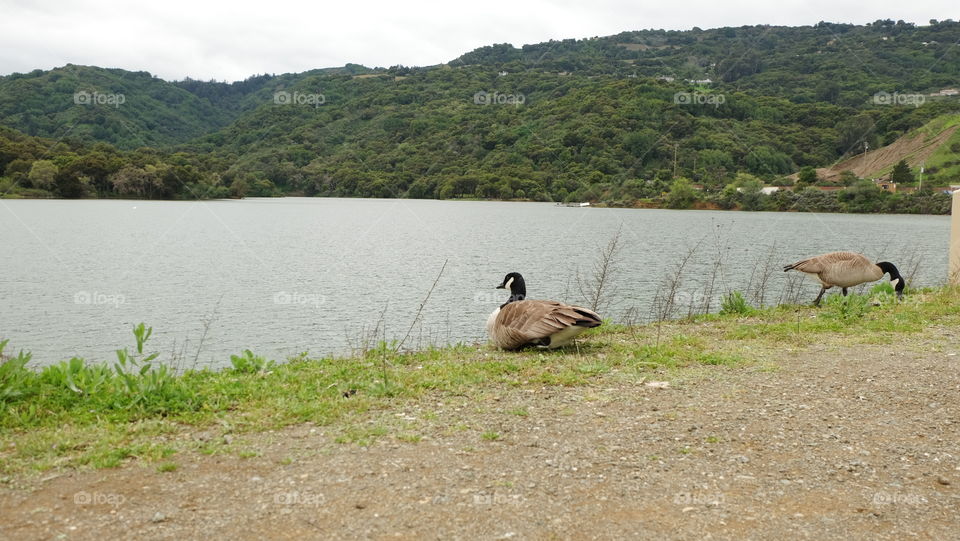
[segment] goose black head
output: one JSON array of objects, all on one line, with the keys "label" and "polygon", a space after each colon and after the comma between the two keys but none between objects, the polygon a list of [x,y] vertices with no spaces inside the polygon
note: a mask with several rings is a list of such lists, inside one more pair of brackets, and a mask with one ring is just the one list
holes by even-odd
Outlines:
[{"label": "goose black head", "polygon": [[894,287],[898,299],[902,299],[903,291],[905,288],[905,281],[894,264],[887,262],[881,262],[876,264],[883,272],[889,274],[891,283]]},{"label": "goose black head", "polygon": [[502,283],[495,288],[500,289],[510,289],[511,295],[507,302],[507,303],[524,299],[526,295],[526,291],[524,279],[519,273],[511,272],[506,275]]}]

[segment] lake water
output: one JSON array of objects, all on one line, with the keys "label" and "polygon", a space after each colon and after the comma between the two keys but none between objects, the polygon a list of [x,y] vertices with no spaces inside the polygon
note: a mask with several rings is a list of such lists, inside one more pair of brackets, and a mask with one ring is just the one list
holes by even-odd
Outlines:
[{"label": "lake water", "polygon": [[[147,347],[175,366],[224,366],[244,348],[277,360],[306,351],[315,356],[347,353],[375,334],[390,339],[402,339],[414,321],[418,309],[446,260],[446,267],[404,346],[483,341],[486,315],[505,299],[505,292],[493,289],[510,270],[524,274],[530,297],[582,303],[575,276],[588,274],[602,247],[622,228],[614,294],[601,314],[615,318],[647,319],[659,286],[683,257],[694,249],[674,296],[678,303],[700,302],[710,293],[704,283],[716,277],[712,300],[723,289],[745,290],[766,274],[766,300],[776,302],[802,275],[779,272],[783,264],[828,251],[851,250],[896,263],[905,275],[915,270],[912,285],[933,285],[945,282],[950,218],[941,216],[811,214],[571,208],[544,203],[286,198],[201,202],[86,200],[0,200],[0,338],[11,339],[6,352],[32,351],[37,366],[79,355],[90,360],[115,360],[114,349],[132,344],[131,326],[142,321],[155,328]],[[820,286],[806,278],[799,293],[804,301],[812,301]],[[718,255],[723,264],[713,273]]]}]

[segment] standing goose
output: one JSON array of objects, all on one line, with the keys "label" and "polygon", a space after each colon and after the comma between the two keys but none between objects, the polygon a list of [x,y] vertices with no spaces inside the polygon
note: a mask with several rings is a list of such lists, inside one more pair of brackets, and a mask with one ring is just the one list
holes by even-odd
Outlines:
[{"label": "standing goose", "polygon": [[898,299],[902,298],[905,282],[895,265],[889,262],[880,262],[875,264],[861,254],[849,252],[833,252],[806,259],[784,267],[783,271],[795,270],[815,276],[822,285],[821,291],[813,303],[818,306],[822,297],[826,291],[832,287],[841,287],[843,295],[847,296],[847,288],[867,282],[879,280],[885,274],[889,273],[891,282],[896,292]]},{"label": "standing goose", "polygon": [[569,344],[579,334],[587,329],[602,325],[601,317],[589,309],[568,305],[553,301],[526,300],[525,281],[519,273],[510,272],[496,289],[507,289],[512,293],[507,301],[491,314],[487,322],[487,331],[494,345],[505,350],[514,350],[529,346],[556,348]]}]

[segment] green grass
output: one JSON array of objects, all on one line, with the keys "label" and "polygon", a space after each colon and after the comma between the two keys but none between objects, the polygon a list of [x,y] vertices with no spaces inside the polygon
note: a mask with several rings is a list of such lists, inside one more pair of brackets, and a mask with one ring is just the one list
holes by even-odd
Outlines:
[{"label": "green grass", "polygon": [[[728,370],[755,365],[757,370],[776,371],[779,359],[814,345],[839,349],[864,344],[893,344],[905,348],[913,337],[960,324],[960,289],[911,290],[899,304],[887,287],[878,286],[865,297],[829,295],[821,307],[799,306],[754,309],[664,323],[659,332],[655,325],[632,327],[605,325],[587,334],[577,347],[545,351],[499,352],[487,346],[460,345],[401,354],[382,348],[377,354],[348,358],[296,359],[274,364],[245,350],[228,370],[173,373],[164,370],[148,352],[149,330],[141,326],[133,353],[124,350],[114,367],[73,359],[39,371],[29,368],[30,354],[7,355],[0,365],[0,475],[52,470],[116,467],[133,459],[153,463],[155,468],[170,468],[169,456],[183,452],[254,457],[256,446],[242,443],[244,436],[304,423],[319,427],[332,441],[346,445],[368,445],[385,436],[416,445],[428,433],[475,431],[482,440],[496,441],[502,436],[449,413],[449,403],[466,400],[487,413],[533,419],[537,412],[517,403],[502,411],[490,406],[490,398],[511,389],[537,389],[547,386],[579,386],[613,382],[680,379],[710,370]],[[199,439],[192,435],[210,431],[216,437]],[[10,345],[0,341],[1,356]],[[225,441],[224,433],[238,442]]]}]

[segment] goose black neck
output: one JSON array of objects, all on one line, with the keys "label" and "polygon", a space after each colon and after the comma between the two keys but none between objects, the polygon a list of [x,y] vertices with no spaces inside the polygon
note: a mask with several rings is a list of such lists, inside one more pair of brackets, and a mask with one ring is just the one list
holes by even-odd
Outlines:
[{"label": "goose black neck", "polygon": [[504,284],[505,286],[508,282],[511,295],[510,296],[505,304],[516,301],[525,300],[526,294],[525,281],[519,273],[512,273],[507,276]]},{"label": "goose black neck", "polygon": [[898,280],[898,282],[895,287],[895,290],[899,292],[903,290],[905,286],[904,280],[896,266],[889,262],[880,262],[876,264],[884,273],[888,273],[891,281]]},{"label": "goose black neck", "polygon": [[525,283],[522,277],[518,275],[513,281],[510,286],[511,294],[507,302],[519,301],[525,299],[526,293]]}]

